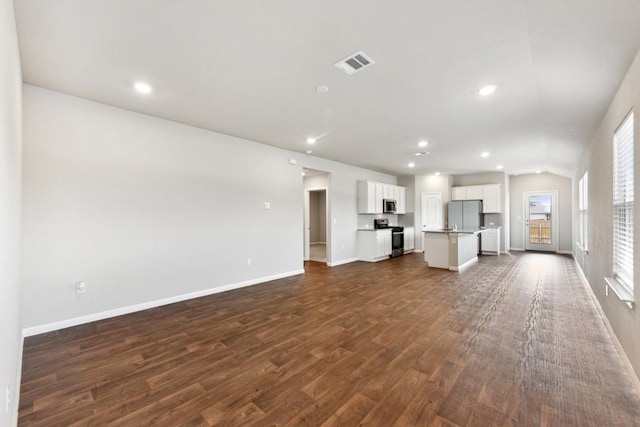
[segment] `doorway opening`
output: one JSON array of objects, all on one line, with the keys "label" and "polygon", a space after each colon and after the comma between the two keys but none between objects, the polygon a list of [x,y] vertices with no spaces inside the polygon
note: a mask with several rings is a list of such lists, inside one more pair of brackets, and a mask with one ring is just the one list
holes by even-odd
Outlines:
[{"label": "doorway opening", "polygon": [[329,238],[330,234],[328,217],[328,188],[329,174],[325,172],[305,169],[304,183],[305,193],[304,222],[304,261],[311,261],[324,263],[328,263],[330,259],[330,245]]},{"label": "doorway opening", "polygon": [[525,217],[524,226],[525,250],[552,252],[557,252],[558,238],[558,234],[557,225],[558,221],[557,208],[557,190],[546,191],[524,192],[524,209]]},{"label": "doorway opening", "polygon": [[319,190],[309,190],[309,222],[308,226],[309,234],[309,260],[312,261],[327,263],[326,254],[326,189]]}]

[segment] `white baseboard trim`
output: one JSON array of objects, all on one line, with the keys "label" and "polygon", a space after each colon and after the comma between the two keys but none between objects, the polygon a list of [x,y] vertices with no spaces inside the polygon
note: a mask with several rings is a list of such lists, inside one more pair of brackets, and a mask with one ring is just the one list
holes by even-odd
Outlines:
[{"label": "white baseboard trim", "polygon": [[46,324],[23,328],[23,336],[27,337],[70,327],[114,317],[161,306],[232,290],[241,288],[295,275],[304,274],[304,269],[300,269],[271,276],[263,277],[203,290],[133,305],[114,309],[82,316]]},{"label": "white baseboard trim", "polygon": [[322,244],[326,245],[326,242],[322,241],[317,241],[319,242],[310,242],[310,245],[318,244]]},{"label": "white baseboard trim", "polygon": [[570,255],[574,256],[573,251],[563,250],[559,250],[555,253],[561,254]]},{"label": "white baseboard trim", "polygon": [[478,262],[478,257],[476,256],[465,263],[459,266],[449,266],[449,270],[454,271],[461,271],[473,263]]},{"label": "white baseboard trim", "polygon": [[510,250],[513,251],[524,252],[525,250],[526,249],[522,248],[511,247]]},{"label": "white baseboard trim", "polygon": [[359,258],[355,257],[357,258],[352,258],[338,261],[332,262],[327,263],[328,266],[332,267],[346,264],[354,262],[359,260]]}]

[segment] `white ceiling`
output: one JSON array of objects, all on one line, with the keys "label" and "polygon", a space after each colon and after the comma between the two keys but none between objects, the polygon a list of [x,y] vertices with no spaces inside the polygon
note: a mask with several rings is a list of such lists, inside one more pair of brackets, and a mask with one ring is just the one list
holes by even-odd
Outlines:
[{"label": "white ceiling", "polygon": [[[640,45],[640,0],[406,0],[399,2],[375,0],[188,0],[15,0],[24,82],[128,109],[300,152],[313,148],[313,155],[396,175],[442,173],[460,174],[494,170],[501,163],[510,174],[542,170],[570,177]],[[349,77],[332,64],[361,49],[377,63]],[[132,91],[132,82],[143,80],[155,87],[151,95],[143,96]],[[479,98],[476,90],[490,82],[499,86],[493,97]],[[428,139],[430,156],[415,157],[420,139]],[[329,86],[329,92],[320,94],[313,89],[319,85]],[[305,141],[310,136],[320,137],[312,148]],[[488,158],[479,158],[482,150],[492,153]]]}]

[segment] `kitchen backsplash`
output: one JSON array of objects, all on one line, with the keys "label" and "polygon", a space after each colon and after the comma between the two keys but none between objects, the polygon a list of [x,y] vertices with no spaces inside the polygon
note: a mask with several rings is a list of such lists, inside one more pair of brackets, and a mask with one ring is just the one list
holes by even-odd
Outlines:
[{"label": "kitchen backsplash", "polygon": [[358,215],[358,229],[374,229],[374,219],[385,218],[389,220],[389,225],[398,225],[398,219],[399,215],[389,214],[381,214],[373,215],[367,214]]},{"label": "kitchen backsplash", "polygon": [[415,213],[411,212],[403,215],[398,215],[398,225],[406,227],[414,227],[414,214]]},{"label": "kitchen backsplash", "polygon": [[391,214],[379,214],[375,215],[367,214],[359,214],[358,216],[357,225],[358,229],[373,229],[374,225],[374,219],[383,218],[388,219],[390,225],[397,225],[407,227],[414,227],[414,212],[399,215]]},{"label": "kitchen backsplash", "polygon": [[484,225],[485,227],[496,226],[502,226],[502,214],[498,213],[493,213],[489,214],[484,214]]}]

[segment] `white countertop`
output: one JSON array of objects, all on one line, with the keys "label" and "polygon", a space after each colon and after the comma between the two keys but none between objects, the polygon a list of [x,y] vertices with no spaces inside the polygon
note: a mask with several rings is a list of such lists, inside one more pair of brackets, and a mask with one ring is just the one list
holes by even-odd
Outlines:
[{"label": "white countertop", "polygon": [[478,234],[488,230],[485,228],[482,229],[459,229],[455,230],[447,229],[431,229],[423,230],[423,233],[431,233],[454,234]]}]

